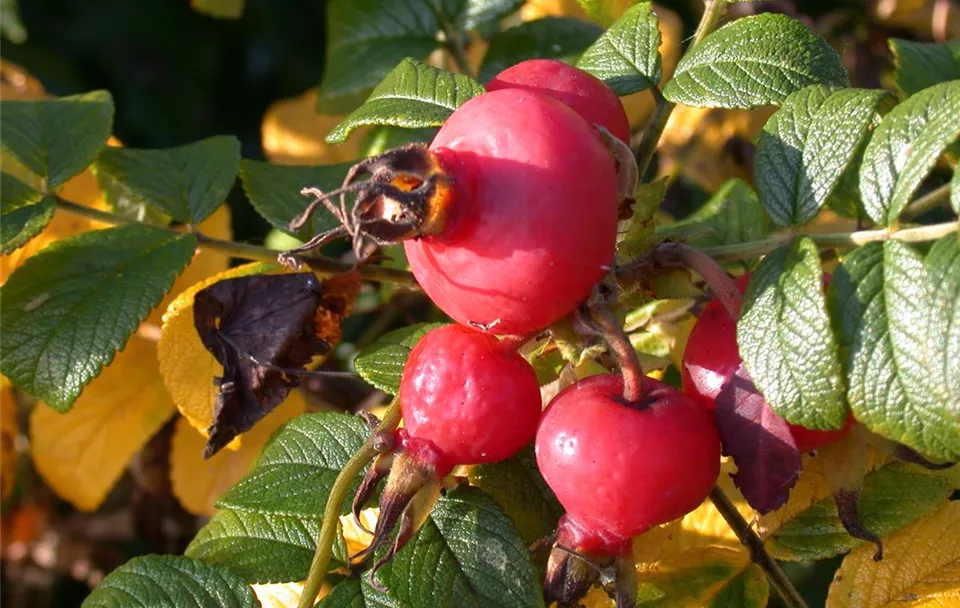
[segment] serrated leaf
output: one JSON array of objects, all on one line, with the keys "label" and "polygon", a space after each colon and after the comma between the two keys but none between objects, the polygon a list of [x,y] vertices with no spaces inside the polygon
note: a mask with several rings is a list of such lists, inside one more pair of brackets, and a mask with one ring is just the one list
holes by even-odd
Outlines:
[{"label": "serrated leaf", "polygon": [[563,509],[539,472],[533,449],[528,447],[512,458],[496,463],[471,466],[468,475],[471,484],[481,489],[495,501],[513,522],[526,545],[530,545],[554,531],[559,518],[563,513]]},{"label": "serrated leaf", "polygon": [[53,217],[54,209],[54,201],[53,197],[43,195],[16,178],[4,172],[0,176],[0,253],[5,255],[19,248],[42,231]]},{"label": "serrated leaf", "polygon": [[441,497],[425,524],[411,541],[377,572],[377,582],[385,588],[385,593],[374,589],[364,575],[358,591],[355,586],[334,592],[320,605],[326,608],[348,606],[404,606],[408,608],[433,608],[437,606],[477,606],[483,608],[540,608],[544,606],[539,577],[531,562],[527,549],[509,520],[491,499],[475,488],[459,488]]},{"label": "serrated leaf", "polygon": [[886,556],[881,562],[874,562],[872,547],[858,547],[846,556],[835,576],[827,598],[826,608],[874,608],[898,605],[929,606],[951,606],[960,601],[960,543],[954,541],[960,537],[960,500],[947,504],[933,514],[899,530],[885,540]]},{"label": "serrated leaf", "polygon": [[431,4],[417,0],[396,0],[389,2],[378,0],[331,0],[327,5],[327,51],[323,82],[320,87],[317,102],[319,111],[328,114],[351,112],[383,78],[404,58],[425,59],[432,51],[440,46],[437,35],[441,28]]},{"label": "serrated leaf", "polygon": [[420,323],[389,332],[380,337],[375,343],[359,352],[354,361],[354,366],[363,379],[373,386],[390,394],[396,394],[399,389],[402,372],[408,356],[414,346],[427,332],[445,324],[441,323],[428,324]]},{"label": "serrated leaf", "polygon": [[315,187],[325,192],[341,187],[344,178],[352,163],[317,166],[285,166],[264,162],[244,159],[240,165],[239,175],[246,195],[258,213],[277,229],[305,241],[315,234],[319,234],[340,225],[339,221],[323,207],[318,208],[311,219],[299,233],[289,230],[289,223],[307,207],[311,200],[300,193],[303,188]]},{"label": "serrated leaf", "polygon": [[240,141],[234,136],[217,136],[175,148],[161,149],[136,149],[121,147],[108,147],[102,151],[96,165],[98,177],[106,176],[132,199],[158,208],[179,222],[195,224],[210,216],[224,201],[235,181],[240,163]]},{"label": "serrated leaf", "polygon": [[[321,517],[306,518],[228,509],[222,509],[198,533],[184,552],[186,556],[206,563],[228,568],[239,575],[248,583],[277,583],[303,581],[306,577],[314,554],[321,525]],[[331,568],[341,567],[345,561],[345,546],[339,533],[334,546]]]},{"label": "serrated leaf", "polygon": [[660,204],[666,193],[668,182],[666,177],[653,182],[640,184],[634,196],[635,202],[631,205],[632,215],[628,220],[621,221],[618,227],[617,246],[617,259],[622,262],[634,259],[650,250],[656,242],[657,238],[655,234],[654,215],[659,208]]},{"label": "serrated leaf", "polygon": [[807,236],[777,249],[766,256],[753,274],[744,298],[743,311],[737,327],[737,339],[741,356],[755,383],[773,409],[790,423],[817,430],[838,430],[844,426],[848,414],[845,399],[845,390],[838,348],[831,329],[823,291],[824,277],[816,244]]},{"label": "serrated leaf", "polygon": [[924,43],[890,37],[888,44],[894,56],[895,67],[894,74],[894,82],[904,97],[908,97],[926,88],[944,82],[960,79],[960,41],[953,40],[942,43]]},{"label": "serrated leaf", "polygon": [[896,221],[920,184],[930,171],[943,151],[960,136],[960,79],[926,88],[895,107],[878,126],[865,150],[860,176],[860,186],[865,210],[874,221],[884,226]]},{"label": "serrated leaf", "polygon": [[737,19],[707,36],[699,45],[680,60],[673,77],[664,88],[663,94],[669,101],[695,107],[748,108],[781,102],[790,94],[811,85],[849,86],[849,79],[839,56],[826,42],[797,20],[778,14],[763,14]]},{"label": "serrated leaf", "polygon": [[779,110],[767,121],[758,143],[754,164],[755,182],[763,204],[772,219],[783,226],[799,226],[812,219],[830,196],[845,170],[851,163],[859,146],[866,136],[871,125],[879,121],[879,105],[891,97],[886,91],[858,89],[834,89],[821,85],[815,85],[790,95]]},{"label": "serrated leaf", "polygon": [[0,101],[0,113],[4,117],[0,125],[0,139],[3,149],[38,177],[45,179],[47,188],[52,189],[62,184],[92,163],[105,144],[111,132],[114,109],[112,97],[105,90],[47,100],[29,101]]},{"label": "serrated leaf", "polygon": [[245,0],[191,0],[191,7],[196,11],[207,15],[213,17],[225,19],[239,19],[243,14],[245,6]]},{"label": "serrated leaf", "polygon": [[692,237],[695,244],[700,247],[735,244],[762,239],[769,233],[769,219],[755,191],[745,180],[735,178],[729,180],[697,211],[680,221],[657,229],[657,235],[665,237]]},{"label": "serrated leaf", "polygon": [[483,93],[485,89],[471,77],[442,70],[407,57],[401,61],[377,86],[366,101],[328,134],[326,141],[332,143],[343,143],[354,130],[362,126],[385,125],[409,128],[439,127],[461,105],[471,98]]},{"label": "serrated leaf", "polygon": [[0,291],[0,316],[5,327],[0,351],[3,371],[16,385],[61,412],[68,411],[83,389],[127,342],[130,335],[169,289],[177,276],[189,262],[198,243],[193,235],[176,233],[144,225],[128,225],[79,235],[54,244],[31,258],[12,274]]},{"label": "serrated leaf", "polygon": [[479,82],[486,82],[505,69],[522,61],[535,58],[554,59],[572,63],[599,38],[603,31],[599,26],[571,17],[544,17],[504,30],[492,38],[479,72]]},{"label": "serrated leaf", "polygon": [[222,496],[216,506],[223,508],[304,517],[322,517],[329,491],[341,469],[367,439],[369,432],[361,418],[345,414],[322,413],[303,415],[290,422],[272,437],[249,473]]},{"label": "serrated leaf", "polygon": [[[858,506],[858,512],[865,527],[882,537],[943,506],[958,486],[957,471],[932,471],[908,463],[895,463],[874,471],[865,478]],[[840,554],[866,543],[850,536],[844,529],[838,517],[833,498],[829,497],[817,502],[798,514],[775,532],[766,542],[767,550],[778,559],[796,561],[823,559]],[[867,548],[872,552],[875,548],[871,545]]]},{"label": "serrated leaf", "polygon": [[927,336],[930,341],[931,364],[938,369],[932,376],[936,381],[929,383],[939,399],[960,420],[960,376],[957,372],[960,368],[960,308],[957,304],[960,300],[960,242],[956,233],[942,238],[934,244],[925,258],[924,265],[930,288],[930,298],[927,310],[928,315]]},{"label": "serrated leaf", "polygon": [[602,80],[619,95],[623,96],[657,86],[662,78],[662,61],[659,51],[661,40],[657,16],[651,10],[651,2],[641,2],[630,8],[580,56],[577,66]]},{"label": "serrated leaf", "polygon": [[933,331],[943,331],[941,326],[931,327],[929,308],[934,305],[932,289],[919,254],[905,244],[896,241],[868,244],[851,252],[837,269],[828,292],[828,306],[841,349],[848,388],[847,399],[856,419],[878,434],[913,448],[932,460],[960,461],[960,425],[955,404],[944,402],[940,397],[950,393],[944,381],[943,362],[934,360]]},{"label": "serrated leaf", "polygon": [[201,563],[184,557],[171,555],[150,555],[135,558],[111,572],[83,602],[82,608],[175,608],[190,606],[201,608],[259,608],[260,604],[247,584],[230,570]]}]

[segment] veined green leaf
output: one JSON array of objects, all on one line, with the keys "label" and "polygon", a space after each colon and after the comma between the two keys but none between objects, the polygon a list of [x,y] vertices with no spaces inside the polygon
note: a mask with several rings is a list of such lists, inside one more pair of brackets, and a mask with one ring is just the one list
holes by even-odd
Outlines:
[{"label": "veined green leaf", "polygon": [[927,333],[931,343],[931,360],[935,370],[932,376],[935,380],[929,383],[939,401],[945,404],[955,417],[955,424],[960,424],[960,390],[960,345],[960,280],[960,242],[956,233],[942,238],[933,245],[923,262],[930,289],[931,299],[926,310],[929,316]]},{"label": "veined green leaf", "polygon": [[662,62],[659,50],[661,36],[658,27],[658,18],[651,10],[651,2],[641,2],[630,8],[591,46],[580,57],[577,66],[604,81],[619,95],[626,95],[657,86],[662,78]]},{"label": "veined green leaf", "polygon": [[560,60],[570,63],[575,62],[585,50],[595,42],[604,31],[599,26],[571,17],[545,17],[507,29],[493,37],[480,69],[479,80],[485,83],[505,69],[524,60],[539,58]]},{"label": "veined green leaf", "polygon": [[415,345],[427,332],[445,324],[441,323],[430,324],[420,323],[386,333],[373,344],[357,354],[354,365],[358,373],[371,385],[390,394],[398,394],[403,368],[410,352]]},{"label": "veined green leaf", "polygon": [[355,129],[369,125],[389,125],[408,128],[439,127],[454,110],[469,99],[483,93],[485,88],[468,76],[447,72],[407,57],[374,89],[367,101],[348,116],[326,136],[329,143],[340,143],[346,140]]},{"label": "veined green leaf", "polygon": [[885,226],[896,221],[920,184],[930,171],[944,150],[960,136],[960,79],[923,89],[893,109],[878,126],[865,150],[860,176],[860,187],[866,212],[877,223]]},{"label": "veined green leaf", "polygon": [[826,42],[797,20],[779,14],[763,14],[738,19],[707,36],[696,48],[681,59],[672,78],[663,89],[664,96],[672,102],[698,107],[749,108],[761,105],[780,103],[790,94],[813,84],[833,86],[849,86],[849,80],[839,56]]},{"label": "veined green leaf", "polygon": [[29,259],[12,274],[0,290],[0,317],[4,326],[3,339],[0,348],[2,371],[19,387],[60,412],[68,411],[83,389],[124,346],[139,324],[157,304],[192,258],[197,242],[193,235],[176,233],[144,225],[129,225],[85,233],[53,244]]},{"label": "veined green leaf", "polygon": [[960,41],[954,40],[941,43],[924,43],[895,38],[889,38],[888,43],[894,57],[896,67],[894,74],[894,81],[904,97],[908,97],[926,88],[944,82],[960,79]]},{"label": "veined green leaf", "polygon": [[871,125],[879,123],[879,106],[886,100],[893,100],[884,90],[834,89],[821,85],[815,85],[790,95],[779,110],[768,120],[760,137],[755,156],[754,175],[760,198],[772,219],[782,226],[801,225],[813,218],[830,196],[844,172],[853,160]]},{"label": "veined green leaf", "polygon": [[7,254],[22,246],[42,231],[52,218],[54,213],[54,199],[35,190],[14,177],[4,172],[0,176],[0,253]]},{"label": "veined green leaf", "polygon": [[761,239],[769,233],[769,219],[757,195],[748,182],[738,178],[734,178],[727,181],[700,209],[678,222],[657,228],[658,237],[693,238],[696,245],[704,247],[742,243]]}]

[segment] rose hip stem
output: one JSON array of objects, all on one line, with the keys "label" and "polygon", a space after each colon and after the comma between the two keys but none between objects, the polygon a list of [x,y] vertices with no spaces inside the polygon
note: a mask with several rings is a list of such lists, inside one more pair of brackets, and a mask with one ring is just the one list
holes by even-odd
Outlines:
[{"label": "rose hip stem", "polygon": [[615,354],[620,364],[624,385],[623,398],[627,405],[636,409],[642,409],[644,396],[643,383],[643,372],[637,353],[624,330],[618,323],[608,308],[593,310],[593,319],[601,329],[604,337],[609,347]]}]

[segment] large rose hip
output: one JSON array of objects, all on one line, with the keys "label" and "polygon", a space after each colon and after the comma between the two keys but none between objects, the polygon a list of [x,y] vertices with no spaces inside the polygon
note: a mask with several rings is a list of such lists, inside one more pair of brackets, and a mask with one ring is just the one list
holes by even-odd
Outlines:
[{"label": "large rose hip", "polygon": [[447,121],[429,147],[455,184],[441,230],[404,243],[412,271],[429,297],[458,323],[487,327],[496,334],[522,334],[542,328],[566,315],[588,296],[593,285],[603,277],[614,256],[618,207],[618,186],[614,159],[594,129],[569,107],[544,95],[514,88],[484,94],[465,103]]},{"label": "large rose hip", "polygon": [[652,527],[679,517],[693,510],[707,497],[719,474],[721,449],[718,434],[711,415],[676,389],[649,378],[644,378],[645,397],[641,408],[622,405],[623,381],[619,375],[600,375],[582,380],[567,388],[554,398],[543,415],[536,437],[536,457],[541,472],[567,512],[561,525],[561,535],[579,550],[595,554],[616,555],[626,541]]},{"label": "large rose hip", "polygon": [[[741,366],[741,360],[736,339],[736,324],[720,300],[714,298],[704,308],[689,336],[683,358],[681,377],[683,391],[709,411],[715,410],[715,400],[722,388]],[[798,425],[789,425],[791,434],[799,451],[805,453],[838,439],[848,433],[854,421],[851,415],[843,429],[828,431],[808,429]],[[734,280],[741,293],[745,292],[751,275],[744,275]]]},{"label": "large rose hip", "polygon": [[513,88],[542,93],[560,101],[572,108],[590,124],[600,125],[625,143],[630,142],[630,127],[628,119],[618,96],[604,83],[589,73],[557,60],[545,59],[534,59],[521,62],[499,73],[486,86],[488,91]]},{"label": "large rose hip", "polygon": [[421,339],[411,353],[404,369],[399,393],[406,432],[413,438],[431,442],[443,457],[446,465],[493,462],[509,458],[533,439],[541,411],[541,400],[537,378],[530,364],[515,351],[515,347],[500,342],[492,336],[459,325],[448,325],[431,331]]}]

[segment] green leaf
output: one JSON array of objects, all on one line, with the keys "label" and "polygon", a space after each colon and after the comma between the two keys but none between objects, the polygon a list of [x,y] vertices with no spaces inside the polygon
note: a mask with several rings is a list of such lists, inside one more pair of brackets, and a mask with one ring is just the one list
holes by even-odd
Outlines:
[{"label": "green leaf", "polygon": [[96,165],[98,177],[105,175],[127,192],[132,199],[158,208],[179,222],[197,224],[213,213],[224,201],[235,181],[240,163],[240,141],[234,136],[217,136],[176,148],[151,150],[109,147],[102,151]]},{"label": "green leaf", "polygon": [[700,247],[737,244],[761,239],[769,233],[769,220],[759,198],[748,182],[738,178],[729,180],[699,209],[691,215],[676,223],[657,228],[658,237],[695,237],[693,242]]},{"label": "green leaf", "polygon": [[213,17],[225,19],[239,19],[243,14],[245,6],[245,0],[191,0],[191,7],[196,11],[207,15]]},{"label": "green leaf", "polygon": [[641,2],[630,8],[591,46],[585,51],[578,62],[578,67],[601,79],[619,95],[626,95],[657,86],[662,78],[662,63],[659,48],[661,40],[657,16],[653,13],[649,2]]},{"label": "green leaf", "polygon": [[[206,563],[228,568],[252,584],[295,582],[304,580],[307,576],[319,536],[322,517],[307,518],[229,509],[224,509],[217,512],[197,534],[185,551],[186,556]],[[345,564],[346,549],[341,536],[337,534],[330,568],[337,568]],[[317,508],[323,509],[322,502]]]},{"label": "green leaf", "polygon": [[374,89],[367,101],[348,116],[327,135],[326,140],[331,143],[340,143],[346,140],[353,131],[361,126],[378,125],[389,125],[408,128],[440,127],[455,109],[471,98],[483,93],[485,88],[468,76],[447,72],[407,57]]},{"label": "green leaf", "polygon": [[960,41],[953,40],[942,43],[924,43],[895,38],[889,38],[888,44],[893,54],[896,67],[894,73],[894,82],[905,98],[936,84],[953,80],[960,79]]},{"label": "green leaf", "polygon": [[679,62],[673,77],[664,88],[664,95],[669,101],[695,107],[746,108],[781,102],[790,94],[813,84],[848,86],[849,80],[840,58],[828,44],[798,21],[780,14],[764,14],[737,19],[709,35]]},{"label": "green leaf", "polygon": [[443,323],[420,323],[389,332],[380,337],[376,342],[358,353],[354,362],[355,369],[365,381],[377,388],[391,394],[396,394],[399,389],[402,371],[410,352],[416,343],[429,331],[445,324]]},{"label": "green leaf", "polygon": [[764,258],[753,274],[744,298],[743,311],[737,326],[737,339],[741,355],[755,384],[775,411],[789,422],[813,429],[841,429],[848,416],[840,358],[827,313],[823,276],[818,249],[810,238],[803,237],[773,251]]},{"label": "green leaf", "polygon": [[954,212],[960,215],[960,168],[955,169],[950,183],[950,203]]},{"label": "green leaf", "polygon": [[60,412],[68,411],[83,389],[124,346],[139,324],[157,304],[192,258],[197,242],[193,235],[176,233],[144,225],[129,225],[84,233],[51,245],[28,260],[12,274],[0,290],[0,315],[4,328],[0,352],[3,372],[19,387]]},{"label": "green leaf", "polygon": [[484,491],[488,495],[501,507],[516,527],[524,543],[528,546],[553,532],[559,518],[563,513],[563,509],[539,472],[533,448],[527,447],[510,459],[496,463],[471,466],[468,472],[470,483]]},{"label": "green leaf", "polygon": [[336,413],[304,414],[288,423],[269,440],[250,472],[219,499],[217,507],[303,517],[322,517],[328,495],[338,474],[355,452],[359,450],[369,435],[367,427],[359,417]]},{"label": "green leaf", "polygon": [[659,208],[667,189],[668,179],[665,177],[653,182],[640,184],[637,188],[634,197],[635,201],[632,205],[632,216],[628,219],[621,222],[618,228],[617,247],[617,259],[621,262],[626,262],[648,252],[658,240],[655,234],[654,215]]},{"label": "green leaf", "polygon": [[0,176],[0,253],[7,254],[22,246],[43,230],[52,218],[54,213],[54,197],[45,196],[4,171]]},{"label": "green leaf", "polygon": [[[866,529],[882,537],[942,507],[954,491],[960,487],[956,470],[932,471],[909,463],[892,463],[865,476],[857,508],[860,519]],[[767,549],[777,559],[799,561],[823,559],[836,556],[866,542],[850,537],[840,522],[833,497],[829,497],[816,502],[775,532],[766,542]]]},{"label": "green leaf", "polygon": [[903,243],[891,240],[884,243],[871,243],[848,254],[835,273],[828,292],[828,305],[842,352],[848,389],[847,399],[856,419],[878,434],[908,446],[935,460],[960,461],[960,426],[955,407],[943,402],[940,397],[950,392],[943,379],[943,361],[936,361],[934,343],[942,338],[932,334],[943,330],[940,326],[931,326],[929,308],[935,305],[931,284],[920,255]]},{"label": "green leaf", "polygon": [[243,580],[230,570],[201,563],[184,557],[171,555],[148,555],[132,559],[109,574],[83,602],[82,608],[181,608],[188,606],[202,608],[259,608],[260,604],[252,590]]},{"label": "green leaf", "polygon": [[956,233],[942,238],[933,245],[923,262],[930,290],[930,300],[926,310],[929,316],[927,334],[931,342],[930,347],[931,361],[936,370],[932,377],[936,380],[928,385],[936,391],[937,399],[947,405],[956,418],[960,421],[960,376],[957,372],[960,368],[960,286],[960,241]]},{"label": "green leaf", "polygon": [[352,163],[318,166],[285,166],[264,162],[244,159],[240,165],[239,175],[246,195],[257,212],[278,230],[305,241],[314,235],[322,233],[339,226],[341,222],[323,207],[318,207],[312,218],[299,233],[289,230],[289,223],[305,209],[312,199],[301,194],[301,190],[307,187],[315,187],[327,192],[340,187]]},{"label": "green leaf", "polygon": [[525,0],[464,0],[462,8],[454,18],[453,23],[457,30],[471,30],[483,25],[496,21],[518,10],[523,4]]},{"label": "green leaf", "polygon": [[378,126],[372,128],[362,141],[360,151],[362,157],[375,156],[392,149],[412,143],[429,143],[439,130],[435,128],[419,128],[415,129],[389,126]]},{"label": "green leaf", "polygon": [[760,197],[772,220],[783,226],[799,226],[811,220],[830,196],[844,172],[851,163],[872,125],[879,123],[879,105],[892,97],[885,91],[858,89],[834,89],[816,84],[791,95],[765,125],[757,146],[754,164],[754,177]]},{"label": "green leaf", "polygon": [[[704,606],[721,594],[745,572],[749,563],[740,552],[724,547],[696,547],[657,562],[645,572],[638,572],[637,598],[636,607],[643,608],[682,606]],[[764,585],[760,583],[754,593],[769,593],[763,589]]]},{"label": "green leaf", "polygon": [[454,490],[441,497],[428,519],[415,537],[385,565],[378,571],[376,577],[385,592],[373,589],[366,575],[362,578],[358,590],[356,583],[347,582],[348,587],[341,591],[336,590],[321,603],[322,608],[403,606],[407,608],[434,608],[438,606],[476,606],[480,608],[540,608],[544,606],[539,577],[531,561],[526,547],[509,520],[491,499],[475,488],[466,487]]},{"label": "green leaf", "polygon": [[486,82],[505,69],[522,61],[535,58],[556,59],[570,63],[574,63],[584,51],[594,43],[604,31],[599,26],[571,17],[547,17],[532,21],[507,29],[493,37],[480,69],[479,82]]},{"label": "green leaf", "polygon": [[404,58],[424,59],[440,45],[437,35],[441,28],[431,4],[418,0],[331,0],[327,4],[327,53],[323,79],[318,96],[318,111],[332,114],[351,112],[383,78]]},{"label": "green leaf", "polygon": [[933,167],[943,151],[960,136],[960,79],[927,88],[909,98],[891,111],[876,129],[866,148],[860,175],[860,184],[865,210],[874,221],[885,226],[897,220],[901,211],[910,200],[917,188]]},{"label": "green leaf", "polygon": [[763,608],[768,605],[769,593],[769,584],[763,571],[758,564],[751,564],[745,571],[730,581],[706,604],[706,608]]},{"label": "green leaf", "polygon": [[96,91],[89,93],[40,101],[0,101],[0,113],[3,117],[0,127],[0,140],[3,148],[34,174],[46,180],[48,189],[55,188],[90,165],[100,152],[111,132],[114,109],[113,100],[107,91]]},{"label": "green leaf", "polygon": [[27,39],[27,32],[22,23],[18,4],[18,0],[0,0],[0,12],[4,16],[0,22],[0,35],[15,44],[23,44]]}]

